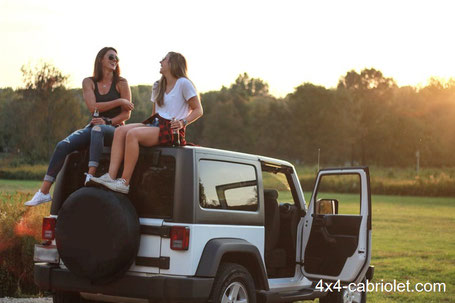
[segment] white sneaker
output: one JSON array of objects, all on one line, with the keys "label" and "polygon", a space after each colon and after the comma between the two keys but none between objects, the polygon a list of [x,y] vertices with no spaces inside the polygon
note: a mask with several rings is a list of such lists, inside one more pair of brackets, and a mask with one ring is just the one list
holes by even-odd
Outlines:
[{"label": "white sneaker", "polygon": [[112,179],[108,173],[106,173],[100,177],[95,177],[91,176],[89,180],[87,182],[87,176],[85,185],[88,186],[92,186],[103,185],[103,187],[105,183],[110,183],[116,181]]},{"label": "white sneaker", "polygon": [[94,176],[88,173],[84,173],[86,176],[85,183],[84,181],[84,186],[87,186],[87,184],[93,177]]},{"label": "white sneaker", "polygon": [[50,193],[46,194],[43,194],[39,189],[35,194],[31,200],[24,203],[27,206],[34,206],[38,205],[42,203],[48,202],[52,200]]},{"label": "white sneaker", "polygon": [[105,173],[105,174],[98,178],[99,179],[105,182],[114,182],[115,180],[110,177],[109,173]]},{"label": "white sneaker", "polygon": [[118,178],[120,179],[117,179],[112,182],[108,182],[102,183],[100,181],[100,184],[109,189],[113,191],[118,192],[125,194],[128,194],[129,190],[129,185],[125,185],[126,181],[125,179]]}]

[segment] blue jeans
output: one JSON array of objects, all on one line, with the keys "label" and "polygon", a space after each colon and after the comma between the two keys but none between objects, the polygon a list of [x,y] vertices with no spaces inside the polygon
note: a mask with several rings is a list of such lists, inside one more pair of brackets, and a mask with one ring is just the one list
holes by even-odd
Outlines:
[{"label": "blue jeans", "polygon": [[94,126],[88,126],[83,129],[78,130],[69,135],[68,137],[58,143],[51,158],[47,172],[44,178],[45,181],[54,182],[58,173],[61,169],[64,163],[66,156],[75,150],[79,150],[90,146],[89,159],[88,167],[98,167],[100,157],[102,153],[105,139],[108,146],[112,144],[115,127],[110,125],[96,125]]}]

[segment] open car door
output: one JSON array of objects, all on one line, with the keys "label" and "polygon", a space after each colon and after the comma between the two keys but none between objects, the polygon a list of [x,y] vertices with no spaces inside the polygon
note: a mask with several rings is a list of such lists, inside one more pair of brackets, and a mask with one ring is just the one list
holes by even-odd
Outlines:
[{"label": "open car door", "polygon": [[304,220],[301,263],[303,263],[302,270],[306,277],[311,280],[339,281],[344,284],[361,281],[368,269],[371,257],[371,199],[369,173],[368,167],[358,168],[332,169],[321,170],[318,174],[308,210]]}]

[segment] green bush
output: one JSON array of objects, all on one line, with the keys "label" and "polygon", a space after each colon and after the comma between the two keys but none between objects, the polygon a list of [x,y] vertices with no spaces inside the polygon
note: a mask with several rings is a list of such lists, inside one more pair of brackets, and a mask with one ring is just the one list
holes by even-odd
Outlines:
[{"label": "green bush", "polygon": [[[370,179],[371,193],[379,195],[421,196],[438,197],[455,197],[455,178],[441,171],[439,174],[435,174],[415,177],[411,178],[392,178],[370,175]],[[324,188],[322,190],[329,192],[350,193],[358,192],[358,188],[352,187],[352,182],[346,180],[343,182],[326,182]],[[300,181],[305,191],[310,191],[314,188],[315,177],[306,175],[300,178]]]},{"label": "green bush", "polygon": [[32,194],[20,193],[10,193],[0,192],[0,297],[11,296],[17,297],[25,294],[29,295],[31,294],[35,295],[40,292],[33,280],[33,257],[34,243],[40,243],[42,218],[49,214],[50,207],[49,203],[41,206],[30,208],[23,207],[23,202],[31,198]]},{"label": "green bush", "polygon": [[26,162],[24,158],[10,154],[6,154],[0,153],[0,179],[25,180],[42,180],[47,170],[48,165],[44,163],[38,164],[31,164]]},{"label": "green bush", "polygon": [[16,167],[4,167],[0,168],[0,179],[28,180],[42,180],[45,174],[47,169],[47,165],[21,165]]}]

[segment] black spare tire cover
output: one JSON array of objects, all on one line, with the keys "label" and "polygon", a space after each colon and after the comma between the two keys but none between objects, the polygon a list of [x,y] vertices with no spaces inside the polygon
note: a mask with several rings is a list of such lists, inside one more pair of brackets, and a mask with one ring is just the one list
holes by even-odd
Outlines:
[{"label": "black spare tire cover", "polygon": [[104,283],[110,282],[122,276],[132,264],[138,251],[140,240],[140,226],[138,217],[134,207],[125,195],[98,188],[85,187],[76,191],[69,196],[59,211],[56,226],[56,241],[58,252],[66,267],[75,275],[82,278],[86,278],[93,282]]}]

